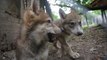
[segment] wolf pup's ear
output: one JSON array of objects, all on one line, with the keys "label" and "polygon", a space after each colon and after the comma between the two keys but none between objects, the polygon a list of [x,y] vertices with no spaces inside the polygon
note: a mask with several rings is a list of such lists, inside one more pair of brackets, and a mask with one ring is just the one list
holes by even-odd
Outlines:
[{"label": "wolf pup's ear", "polygon": [[37,15],[38,15],[38,12],[37,11],[39,10],[39,6],[36,0],[32,0],[31,3],[32,8],[34,13]]},{"label": "wolf pup's ear", "polygon": [[66,16],[65,12],[61,9],[59,9],[59,14],[62,19],[65,19],[66,17]]}]

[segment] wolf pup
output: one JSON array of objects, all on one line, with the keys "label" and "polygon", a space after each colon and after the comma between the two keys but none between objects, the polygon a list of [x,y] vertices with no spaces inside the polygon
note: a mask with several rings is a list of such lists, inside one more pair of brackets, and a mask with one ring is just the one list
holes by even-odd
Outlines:
[{"label": "wolf pup", "polygon": [[60,27],[59,29],[55,24],[54,25],[51,21],[51,18],[49,17],[47,13],[44,13],[46,12],[42,10],[38,10],[36,3],[33,3],[31,7],[30,7],[26,10],[25,11],[23,18],[23,24],[22,28],[21,35],[17,41],[16,52],[16,59],[19,60],[47,60],[48,54],[48,43],[49,39],[48,34],[56,34],[61,33]]},{"label": "wolf pup", "polygon": [[[68,43],[66,41],[67,37],[71,35],[69,34],[75,34],[73,35],[79,36],[83,34],[83,30],[81,26],[81,19],[79,15],[76,11],[71,9],[71,12],[69,14],[65,14],[65,12],[61,9],[59,9],[59,12],[61,19],[53,22],[58,26],[58,28],[59,26],[62,31],[59,35],[58,33],[56,36],[54,36],[55,41],[54,39],[54,46],[58,49],[62,51],[63,52],[58,51],[61,52],[59,54],[63,53],[63,55],[65,51],[70,57],[75,58],[79,58],[80,56],[80,54],[76,52],[73,52],[71,48],[72,47],[69,47]],[[60,49],[57,45],[58,40],[60,42],[61,46],[61,47]],[[61,55],[60,56],[61,58]]]}]

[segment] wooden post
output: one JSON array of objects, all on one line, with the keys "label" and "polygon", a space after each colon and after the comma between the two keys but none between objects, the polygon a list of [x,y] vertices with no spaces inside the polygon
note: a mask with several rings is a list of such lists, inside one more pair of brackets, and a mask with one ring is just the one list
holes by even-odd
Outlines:
[{"label": "wooden post", "polygon": [[89,26],[86,14],[85,13],[86,22],[88,27],[89,27]]},{"label": "wooden post", "polygon": [[105,23],[107,23],[107,16],[105,10],[104,11],[105,22],[106,21]]},{"label": "wooden post", "polygon": [[104,10],[101,10],[101,14],[103,22],[104,24],[105,22],[104,19],[105,21],[104,16]]},{"label": "wooden post", "polygon": [[21,6],[20,12],[21,20],[23,18],[24,6],[24,0],[21,0],[20,3],[21,3],[20,7]]},{"label": "wooden post", "polygon": [[50,6],[50,5],[47,0],[45,0],[45,2],[46,12],[48,13],[52,20],[53,20],[52,13]]}]

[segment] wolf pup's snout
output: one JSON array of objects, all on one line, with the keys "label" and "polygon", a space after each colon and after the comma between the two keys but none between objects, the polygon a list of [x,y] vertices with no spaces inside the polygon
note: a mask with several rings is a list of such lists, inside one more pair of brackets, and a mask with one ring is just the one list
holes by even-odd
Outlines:
[{"label": "wolf pup's snout", "polygon": [[83,34],[82,32],[77,32],[77,36],[79,36]]},{"label": "wolf pup's snout", "polygon": [[57,26],[54,24],[53,23],[54,28],[53,28],[56,34],[61,33],[61,29]]}]

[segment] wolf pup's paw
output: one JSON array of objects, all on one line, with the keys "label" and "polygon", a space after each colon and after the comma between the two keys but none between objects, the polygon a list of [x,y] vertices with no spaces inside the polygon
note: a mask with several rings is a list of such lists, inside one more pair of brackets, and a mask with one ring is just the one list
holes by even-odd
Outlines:
[{"label": "wolf pup's paw", "polygon": [[80,56],[80,54],[76,52],[72,52],[74,53],[70,54],[72,58],[79,58]]}]

